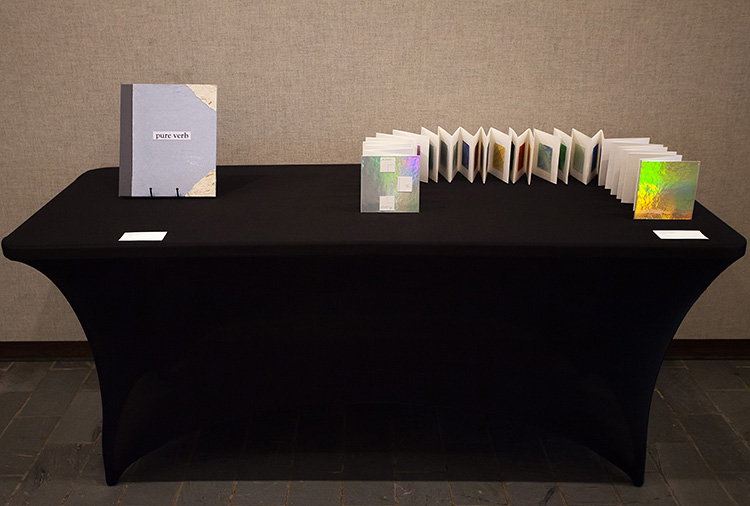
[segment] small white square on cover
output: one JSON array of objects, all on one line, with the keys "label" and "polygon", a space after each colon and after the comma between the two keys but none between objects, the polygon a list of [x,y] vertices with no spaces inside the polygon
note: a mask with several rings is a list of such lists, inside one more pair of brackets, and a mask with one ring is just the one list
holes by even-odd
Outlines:
[{"label": "small white square on cover", "polygon": [[380,196],[379,201],[379,211],[395,211],[395,196]]},{"label": "small white square on cover", "polygon": [[396,163],[395,158],[391,157],[381,157],[380,162],[380,173],[391,173],[395,172],[396,168]]},{"label": "small white square on cover", "polygon": [[413,182],[411,177],[399,176],[397,182],[397,192],[405,192],[412,193],[412,186]]}]

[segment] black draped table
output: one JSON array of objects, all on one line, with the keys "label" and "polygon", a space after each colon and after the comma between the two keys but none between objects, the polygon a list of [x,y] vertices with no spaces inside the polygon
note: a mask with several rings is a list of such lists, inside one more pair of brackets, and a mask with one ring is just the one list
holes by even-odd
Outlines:
[{"label": "black draped table", "polygon": [[[745,239],[698,203],[692,221],[633,221],[631,206],[621,204],[603,188],[578,184],[554,185],[536,179],[532,185],[507,185],[493,178],[472,184],[462,178],[421,185],[420,214],[361,214],[359,210],[359,166],[230,166],[218,168],[218,198],[130,199],[117,197],[117,168],[89,170],[1,242],[5,256],[36,268],[53,281],[71,304],[89,340],[100,379],[103,410],[103,455],[108,483],[114,484],[128,466],[146,453],[191,430],[257,410],[314,403],[420,403],[472,408],[543,426],[588,446],[624,470],[637,485],[643,483],[650,402],[655,381],[669,343],[687,312],[709,284],[745,252]],[[659,240],[653,229],[698,229],[708,240]],[[163,242],[117,242],[128,231],[167,231]]]}]

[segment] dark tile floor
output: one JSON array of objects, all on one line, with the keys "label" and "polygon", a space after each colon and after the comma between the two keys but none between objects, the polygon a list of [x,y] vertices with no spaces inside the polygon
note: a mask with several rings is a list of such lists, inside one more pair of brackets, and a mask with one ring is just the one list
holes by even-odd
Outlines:
[{"label": "dark tile floor", "polygon": [[621,472],[584,448],[553,436],[532,434],[522,428],[505,426],[498,418],[477,412],[438,410],[404,406],[348,406],[268,412],[188,436],[165,446],[131,466],[117,487],[104,484],[101,454],[101,415],[96,373],[90,362],[0,362],[0,505],[121,505],[344,505],[361,506],[384,505],[676,505],[691,506],[750,505],[750,361],[666,361],[654,395],[649,437],[649,456],[645,486],[635,488]]}]

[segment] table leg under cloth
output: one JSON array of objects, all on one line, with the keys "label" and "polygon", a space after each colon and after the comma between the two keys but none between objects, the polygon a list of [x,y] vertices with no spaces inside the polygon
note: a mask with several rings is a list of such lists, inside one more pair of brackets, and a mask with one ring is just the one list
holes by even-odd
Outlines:
[{"label": "table leg under cloth", "polygon": [[413,256],[382,256],[57,260],[27,262],[50,278],[70,302],[88,338],[100,377],[103,414],[103,454],[107,483],[115,484],[129,465],[161,445],[194,429],[266,408],[324,402],[394,402],[460,406],[497,413],[570,437],[594,450],[627,473],[635,485],[643,484],[649,412],[654,385],[667,347],[686,313],[704,290],[729,264],[692,258],[678,263],[666,258],[624,262],[599,258],[504,258],[502,262],[469,254],[464,258],[422,257],[416,270]]}]

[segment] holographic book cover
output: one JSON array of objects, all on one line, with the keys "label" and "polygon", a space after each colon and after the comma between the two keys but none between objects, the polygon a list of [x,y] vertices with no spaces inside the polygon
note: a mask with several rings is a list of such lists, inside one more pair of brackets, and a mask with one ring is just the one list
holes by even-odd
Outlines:
[{"label": "holographic book cover", "polygon": [[685,220],[692,219],[700,165],[698,161],[644,161],[641,164],[636,197],[634,219]]},{"label": "holographic book cover", "polygon": [[419,178],[420,156],[361,156],[361,197],[360,208],[361,212],[419,213]]}]

